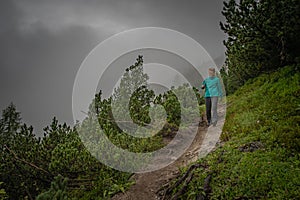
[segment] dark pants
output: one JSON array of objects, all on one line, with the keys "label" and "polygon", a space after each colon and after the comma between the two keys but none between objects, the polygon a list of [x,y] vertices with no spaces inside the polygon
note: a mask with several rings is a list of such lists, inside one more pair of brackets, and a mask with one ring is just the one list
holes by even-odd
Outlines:
[{"label": "dark pants", "polygon": [[210,123],[216,124],[218,120],[217,109],[218,97],[206,97],[205,99],[206,109],[206,113],[208,124],[212,124]]}]

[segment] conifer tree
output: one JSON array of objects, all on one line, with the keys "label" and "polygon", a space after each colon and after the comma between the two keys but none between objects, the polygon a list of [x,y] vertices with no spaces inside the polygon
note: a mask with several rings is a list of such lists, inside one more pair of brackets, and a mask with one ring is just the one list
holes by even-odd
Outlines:
[{"label": "conifer tree", "polygon": [[223,15],[226,19],[225,23],[220,23],[221,29],[229,36],[224,43],[227,49],[226,54],[227,58],[226,63],[226,67],[222,69],[222,73],[226,78],[228,92],[232,92],[248,80],[262,73],[273,71],[288,64],[299,63],[300,41],[299,33],[300,31],[300,9],[298,0],[240,0],[238,4],[236,0],[224,1]]}]

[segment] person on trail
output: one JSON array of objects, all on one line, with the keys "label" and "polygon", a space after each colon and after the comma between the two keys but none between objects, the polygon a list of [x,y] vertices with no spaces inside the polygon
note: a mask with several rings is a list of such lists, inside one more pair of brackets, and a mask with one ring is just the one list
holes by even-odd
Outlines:
[{"label": "person on trail", "polygon": [[[220,80],[216,75],[215,68],[209,68],[208,71],[208,77],[203,81],[201,89],[205,89],[205,93],[204,98],[205,96],[206,113],[208,126],[210,126],[212,123],[214,127],[215,126],[216,126],[218,119],[217,111],[218,99],[223,96],[222,91]],[[212,112],[212,116],[211,114]]]}]

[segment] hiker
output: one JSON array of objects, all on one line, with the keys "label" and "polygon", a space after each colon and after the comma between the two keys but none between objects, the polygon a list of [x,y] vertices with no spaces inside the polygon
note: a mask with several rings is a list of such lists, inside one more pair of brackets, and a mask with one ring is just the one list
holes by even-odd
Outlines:
[{"label": "hiker", "polygon": [[[214,125],[212,126],[216,126],[218,119],[217,111],[218,99],[220,97],[222,97],[222,89],[221,85],[220,80],[216,75],[215,68],[209,68],[208,71],[208,77],[203,81],[201,89],[205,89],[205,96],[204,94],[206,107],[207,124],[209,127],[212,123]],[[212,116],[211,114],[212,112]]]}]

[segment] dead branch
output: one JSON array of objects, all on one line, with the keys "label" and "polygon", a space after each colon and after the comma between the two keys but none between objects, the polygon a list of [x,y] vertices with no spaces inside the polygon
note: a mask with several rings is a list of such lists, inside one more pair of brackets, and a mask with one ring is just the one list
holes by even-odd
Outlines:
[{"label": "dead branch", "polygon": [[49,172],[39,167],[34,164],[27,161],[18,157],[15,152],[13,152],[10,148],[9,149],[7,145],[4,145],[4,149],[5,148],[13,155],[15,159],[28,165],[45,173],[50,174]]},{"label": "dead branch", "polygon": [[166,199],[166,197],[170,196],[172,191],[177,187],[183,183],[184,182],[185,182],[181,190],[177,193],[175,195],[172,199],[180,197],[178,196],[183,193],[186,189],[189,182],[190,182],[193,175],[193,171],[197,168],[202,167],[202,168],[206,168],[206,166],[204,165],[199,164],[201,163],[197,163],[192,165],[188,168],[188,169],[183,175],[180,179],[177,180],[175,184],[168,187],[165,191],[162,199]]}]

